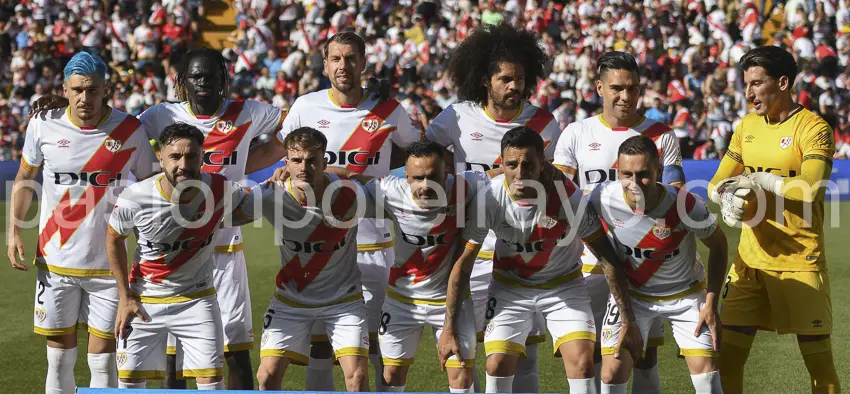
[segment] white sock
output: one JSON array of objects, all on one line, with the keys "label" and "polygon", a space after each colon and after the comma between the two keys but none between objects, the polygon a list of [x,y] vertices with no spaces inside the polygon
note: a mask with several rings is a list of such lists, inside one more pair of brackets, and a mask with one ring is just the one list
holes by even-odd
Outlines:
[{"label": "white sock", "polygon": [[464,389],[459,389],[449,387],[450,393],[473,393],[473,386],[468,387],[470,388]]},{"label": "white sock", "polygon": [[207,384],[197,383],[197,389],[200,390],[225,390],[224,379],[214,383]]},{"label": "white sock", "polygon": [[48,364],[45,388],[46,394],[73,394],[76,390],[76,384],[74,378],[74,368],[77,356],[77,348],[65,349],[54,348],[47,346],[47,358]]},{"label": "white sock", "polygon": [[514,378],[513,376],[505,377],[500,377],[492,376],[486,373],[486,382],[485,393],[512,393],[513,382]]},{"label": "white sock", "polygon": [[472,373],[472,379],[473,383],[471,389],[473,390],[470,392],[483,392],[483,388],[482,388],[480,379],[479,372],[476,366],[473,366],[471,373]]},{"label": "white sock", "polygon": [[119,381],[118,388],[123,389],[146,389],[146,381],[142,381],[137,383],[133,383],[121,381]]},{"label": "white sock", "polygon": [[690,375],[696,392],[696,394],[722,394],[721,382],[718,370],[702,374]]},{"label": "white sock", "polygon": [[333,371],[333,358],[322,359],[318,359],[310,357],[307,369],[305,391],[334,391],[335,389]]},{"label": "white sock", "polygon": [[393,386],[386,385],[384,388],[385,392],[403,392],[405,391],[405,387],[406,385],[397,386]]},{"label": "white sock", "polygon": [[569,392],[572,394],[597,394],[594,378],[574,379],[568,379],[569,387]]},{"label": "white sock", "polygon": [[649,369],[643,369],[633,368],[633,379],[631,393],[636,394],[659,394],[661,393],[659,373],[657,364]]},{"label": "white sock", "polygon": [[597,392],[601,392],[601,384],[602,386],[601,379],[602,363],[600,362],[594,364],[595,373],[594,377],[594,381]]},{"label": "white sock", "polygon": [[115,353],[104,353],[98,354],[88,353],[87,356],[88,365],[91,373],[90,388],[113,388],[117,387],[118,378],[117,377],[117,368],[116,364]]},{"label": "white sock", "polygon": [[370,354],[369,356],[370,362],[373,366],[375,370],[375,392],[390,392],[383,383],[383,367],[381,355],[377,354]]},{"label": "white sock", "polygon": [[616,384],[608,384],[602,383],[601,388],[601,394],[626,394],[627,390],[628,383]]},{"label": "white sock", "polygon": [[539,385],[538,362],[537,358],[538,350],[538,344],[526,344],[526,358],[520,358],[518,362],[516,371],[514,375],[513,388],[513,392],[520,393],[535,393],[539,392]]}]

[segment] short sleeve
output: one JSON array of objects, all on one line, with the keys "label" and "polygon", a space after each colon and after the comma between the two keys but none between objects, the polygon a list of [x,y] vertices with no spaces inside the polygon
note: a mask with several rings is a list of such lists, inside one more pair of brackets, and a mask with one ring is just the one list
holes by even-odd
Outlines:
[{"label": "short sleeve", "polygon": [[302,99],[296,99],[284,118],[278,131],[276,136],[278,142],[282,144],[289,133],[302,126],[301,125],[299,115]]},{"label": "short sleeve", "polygon": [[661,151],[661,166],[677,166],[681,167],[683,163],[679,142],[672,131],[668,131],[660,137],[661,141],[660,147]]},{"label": "short sleeve", "polygon": [[41,146],[39,127],[40,121],[36,121],[34,117],[27,127],[24,145],[22,152],[22,160],[21,165],[36,168],[41,166],[44,158]]},{"label": "short sleeve", "polygon": [[146,133],[148,140],[158,140],[161,133],[165,126],[166,125],[160,124],[160,119],[171,119],[171,117],[167,117],[159,116],[160,110],[163,109],[163,105],[161,104],[149,108],[140,115],[138,117],[142,124]]},{"label": "short sleeve", "polygon": [[155,155],[151,145],[147,138],[144,125],[142,125],[134,134],[136,149],[133,154],[131,171],[137,179],[145,179],[153,174],[161,171],[160,165]]},{"label": "short sleeve", "polygon": [[263,208],[264,200],[274,193],[274,182],[258,184],[250,188],[244,187],[233,181],[228,181],[228,186],[232,203],[233,210],[229,219],[225,217],[225,226],[234,225],[240,225],[252,222],[259,219],[263,216]]},{"label": "short sleeve", "polygon": [[578,137],[580,129],[576,123],[568,125],[561,134],[555,146],[553,154],[554,156],[553,164],[562,171],[571,174],[571,175],[575,173],[578,167],[575,149],[575,141]]},{"label": "short sleeve", "polygon": [[399,178],[392,176],[383,177],[370,179],[363,187],[366,198],[366,208],[364,216],[370,218],[376,217],[378,211],[383,211],[391,215],[390,210],[385,209],[387,202],[387,195],[388,189],[392,188],[394,184],[401,181]]},{"label": "short sleeve", "polygon": [[119,196],[110,216],[109,223],[109,231],[118,236],[125,238],[132,234],[134,227],[134,221],[135,215],[140,207],[137,203],[133,201],[131,194],[131,189],[125,189]]},{"label": "short sleeve", "polygon": [[422,139],[422,134],[418,128],[413,123],[405,109],[400,104],[397,109],[393,113],[394,120],[396,127],[396,131],[391,134],[391,139],[394,144],[400,147],[405,148]]},{"label": "short sleeve", "polygon": [[453,146],[459,137],[455,132],[457,128],[451,126],[457,124],[456,113],[454,109],[454,105],[449,105],[446,109],[441,112],[431,123],[425,133],[425,138],[429,139],[445,147]]},{"label": "short sleeve", "polygon": [[826,122],[822,121],[813,122],[808,129],[802,142],[802,153],[803,161],[811,159],[821,160],[831,164],[835,149],[835,137],[833,132]]},{"label": "short sleeve", "polygon": [[467,205],[464,226],[462,233],[462,238],[470,243],[479,245],[483,243],[489,231],[490,225],[498,220],[495,216],[501,211],[490,205],[494,205],[495,199],[490,198],[490,188],[486,187],[478,190]]},{"label": "short sleeve", "polygon": [[735,129],[728,147],[726,155],[738,163],[743,164],[742,151],[742,141],[741,143],[743,128],[744,123],[743,119]]},{"label": "short sleeve", "polygon": [[544,150],[544,156],[546,160],[552,162],[554,159],[554,155],[557,144],[560,139],[561,131],[555,119],[551,120],[544,130],[544,135],[551,136],[551,140]]},{"label": "short sleeve", "polygon": [[700,238],[705,238],[714,233],[718,225],[717,219],[715,215],[709,211],[704,202],[700,197],[688,192],[686,199],[687,218],[683,218],[682,223],[683,227]]},{"label": "short sleeve", "polygon": [[254,101],[250,101],[254,107],[254,110],[252,111],[254,124],[252,128],[256,133],[250,137],[255,138],[264,134],[275,133],[281,130],[282,124],[287,115],[286,111],[264,103]]},{"label": "short sleeve", "polygon": [[578,228],[577,235],[583,239],[593,238],[602,228],[601,223],[596,212],[590,205],[586,197],[577,186],[570,179],[564,179],[564,185],[569,204],[565,205],[563,209],[568,210],[567,217],[570,221],[570,225]]}]

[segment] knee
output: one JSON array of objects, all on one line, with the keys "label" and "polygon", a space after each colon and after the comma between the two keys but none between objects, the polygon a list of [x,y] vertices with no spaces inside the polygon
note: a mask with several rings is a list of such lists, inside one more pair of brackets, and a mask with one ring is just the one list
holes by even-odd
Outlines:
[{"label": "knee", "polygon": [[493,376],[504,377],[513,376],[516,371],[516,367],[520,356],[518,355],[498,353],[487,356],[486,367],[487,374]]},{"label": "knee", "polygon": [[602,383],[607,384],[622,384],[628,382],[629,374],[625,370],[622,365],[614,365],[611,363],[604,363],[600,373],[601,374],[600,379]]},{"label": "knee", "polygon": [[368,368],[366,363],[357,363],[357,366],[349,371],[344,371],[346,383],[349,389],[353,388],[358,389],[363,386],[363,384],[368,382]]},{"label": "knee", "polygon": [[456,369],[457,373],[453,373],[454,370],[450,370],[449,375],[449,384],[450,388],[457,389],[467,389],[473,385],[472,372],[473,372],[472,368],[463,368],[461,369]]},{"label": "knee", "polygon": [[274,387],[278,385],[282,378],[278,372],[278,370],[275,366],[264,363],[261,362],[256,375],[258,382],[261,388]]},{"label": "knee", "polygon": [[394,386],[401,386],[406,384],[407,367],[391,366],[383,365],[383,378],[385,383]]}]

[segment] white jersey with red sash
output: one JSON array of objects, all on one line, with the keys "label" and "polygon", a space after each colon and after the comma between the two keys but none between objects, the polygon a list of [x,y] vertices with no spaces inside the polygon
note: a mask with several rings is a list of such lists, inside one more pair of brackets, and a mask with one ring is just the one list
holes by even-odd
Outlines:
[{"label": "white jersey with red sash", "polygon": [[38,243],[35,254],[35,264],[48,271],[66,276],[112,276],[104,250],[107,222],[115,201],[126,183],[130,172],[138,178],[147,177],[159,168],[140,121],[130,115],[114,109],[94,128],[77,127],[70,118],[67,107],[46,112],[32,118],[27,129],[21,165],[30,168],[43,167],[43,176]]},{"label": "white jersey with red sash", "polygon": [[[145,126],[149,138],[157,139],[165,127],[176,122],[183,122],[199,128],[205,136],[204,145],[204,162],[201,170],[208,173],[219,173],[234,181],[242,181],[245,177],[245,167],[251,140],[260,135],[278,131],[285,115],[280,109],[267,104],[252,100],[242,101],[225,100],[219,110],[212,116],[197,116],[193,114],[187,102],[179,103],[164,103],[153,106],[140,115],[140,119]],[[217,252],[232,252],[243,248],[241,231],[238,227],[223,229],[217,232],[215,244]]]},{"label": "white jersey with red sash", "polygon": [[[712,234],[717,228],[717,221],[700,198],[675,186],[663,185],[665,189],[657,206],[645,214],[637,214],[627,204],[623,187],[619,181],[610,181],[598,186],[591,195],[590,200],[595,212],[599,214],[618,251],[620,258],[627,262],[626,271],[632,289],[642,295],[654,297],[667,297],[704,285],[705,275],[704,267],[697,258],[696,237],[704,238]],[[683,199],[679,197],[679,193],[686,193]],[[677,203],[677,199],[683,200],[684,204]]]},{"label": "white jersey with red sash", "polygon": [[[289,133],[300,127],[312,127],[326,135],[328,142],[325,157],[329,166],[343,167],[360,174],[377,177],[389,175],[392,144],[404,148],[421,139],[421,133],[412,123],[404,108],[394,99],[380,101],[364,95],[363,100],[357,106],[341,106],[334,101],[330,90],[324,90],[299,97],[289,111],[278,136],[278,141],[283,142]],[[387,220],[362,219],[357,237],[359,251],[381,250],[391,245],[391,231]]]},{"label": "white jersey with red sash", "polygon": [[[212,256],[215,251],[214,236],[230,211],[249,196],[249,191],[219,174],[202,173],[200,181],[208,187],[207,193],[197,193],[188,201],[174,202],[162,191],[161,182],[167,182],[162,174],[131,185],[121,194],[109,220],[109,231],[126,238],[136,230],[137,244],[130,273],[131,290],[142,297],[177,302],[173,297],[180,296],[182,300],[207,296],[215,293],[212,274],[215,265]],[[243,204],[251,209],[254,204]]]}]

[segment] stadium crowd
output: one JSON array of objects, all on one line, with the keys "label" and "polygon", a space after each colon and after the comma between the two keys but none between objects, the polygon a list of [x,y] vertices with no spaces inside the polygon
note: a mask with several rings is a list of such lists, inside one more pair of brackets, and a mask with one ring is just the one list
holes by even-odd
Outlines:
[{"label": "stadium crowd", "polygon": [[[743,92],[743,75],[735,63],[748,49],[760,44],[782,45],[794,54],[801,69],[795,84],[796,101],[825,118],[835,129],[837,144],[835,158],[850,158],[850,0],[793,0],[759,11],[760,1],[673,1],[669,0],[551,1],[530,0],[486,1],[370,1],[278,0],[233,0],[238,13],[225,55],[231,62],[231,95],[288,108],[298,96],[330,86],[322,74],[321,46],[330,35],[343,30],[354,30],[367,39],[368,75],[392,79],[398,97],[416,124],[424,129],[440,111],[457,98],[444,70],[450,53],[478,25],[508,22],[538,32],[541,44],[553,60],[550,77],[538,85],[532,103],[551,110],[562,126],[602,111],[595,87],[595,59],[609,49],[632,53],[639,60],[644,94],[638,108],[648,117],[668,123],[675,129],[685,158],[716,159],[723,155],[736,124],[748,111]],[[78,49],[99,53],[111,66],[112,93],[108,105],[135,115],[159,102],[176,100],[174,65],[199,36],[204,9],[200,0],[106,1],[0,0],[0,160],[18,160],[31,103],[46,93],[62,94],[61,68]]]}]

